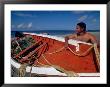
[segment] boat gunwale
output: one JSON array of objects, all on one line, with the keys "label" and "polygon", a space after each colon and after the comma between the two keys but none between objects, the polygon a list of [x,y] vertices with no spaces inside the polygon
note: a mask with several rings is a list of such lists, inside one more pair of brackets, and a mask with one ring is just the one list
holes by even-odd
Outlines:
[{"label": "boat gunwale", "polygon": [[[23,32],[25,34],[33,35],[45,37],[52,39],[59,40],[57,41],[65,42],[64,37],[53,36],[51,35],[46,35],[33,33]],[[76,47],[78,43],[80,43],[88,45],[92,45],[93,44],[89,43],[77,40],[70,39],[69,41],[68,39],[68,43],[72,45],[76,45]],[[75,44],[73,44],[74,41]]]}]

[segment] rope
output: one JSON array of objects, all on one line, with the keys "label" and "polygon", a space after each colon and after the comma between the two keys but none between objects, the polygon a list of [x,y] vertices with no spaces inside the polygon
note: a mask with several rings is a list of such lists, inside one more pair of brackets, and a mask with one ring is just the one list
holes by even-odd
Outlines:
[{"label": "rope", "polygon": [[92,45],[88,50],[81,54],[79,54],[75,53],[69,46],[68,48],[73,54],[80,57],[85,56],[87,55],[94,46]]},{"label": "rope", "polygon": [[17,44],[21,51],[22,51],[22,50],[18,42],[16,41]]},{"label": "rope", "polygon": [[20,77],[24,77],[26,73],[26,70],[27,64],[22,64],[18,70],[18,76]]},{"label": "rope", "polygon": [[43,64],[37,61],[37,63],[41,64],[39,65],[34,65],[34,67],[43,67],[41,66],[46,67],[50,67],[50,65]]},{"label": "rope", "polygon": [[37,64],[38,63],[43,66],[45,66],[45,65],[41,63],[37,60]]},{"label": "rope", "polygon": [[47,63],[54,68],[61,71],[61,72],[65,72],[63,73],[68,74],[66,75],[70,77],[73,76],[78,76],[76,77],[80,76],[75,72],[71,71],[68,71],[63,68],[59,66],[54,65],[49,62],[44,55],[43,53],[42,56]]},{"label": "rope", "polygon": [[63,50],[65,47],[60,48],[59,50],[49,53],[46,54],[54,54],[59,52]]},{"label": "rope", "polygon": [[96,59],[98,64],[98,69],[100,66],[100,56],[97,46],[97,44],[94,44],[94,50],[96,55]]},{"label": "rope", "polygon": [[60,66],[52,65],[54,68],[60,71],[65,73],[65,75],[66,73],[68,77],[74,77],[72,76],[76,77],[80,77],[79,76],[76,72],[70,71],[68,71],[61,67]]},{"label": "rope", "polygon": [[34,65],[34,63],[31,67],[30,72],[30,78],[32,75],[31,74],[32,68]]},{"label": "rope", "polygon": [[46,58],[42,53],[42,56],[47,63],[52,66],[52,65]]},{"label": "rope", "polygon": [[[92,45],[88,50],[81,54],[79,54],[75,53],[69,46],[68,49],[75,55],[81,57],[82,56],[86,56],[90,51],[90,49],[91,51],[94,46]],[[55,51],[50,53],[45,53],[48,54],[54,54],[62,51],[65,47],[65,46]]]}]

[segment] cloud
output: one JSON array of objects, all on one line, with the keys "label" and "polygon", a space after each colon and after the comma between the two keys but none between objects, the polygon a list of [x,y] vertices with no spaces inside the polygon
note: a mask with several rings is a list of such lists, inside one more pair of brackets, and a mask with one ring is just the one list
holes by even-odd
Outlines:
[{"label": "cloud", "polygon": [[15,25],[10,26],[13,28],[22,29],[27,29],[32,28],[32,22],[31,22],[27,24],[25,23],[21,23],[15,26]]},{"label": "cloud", "polygon": [[22,17],[37,17],[35,15],[23,13],[13,13],[14,15]]},{"label": "cloud", "polygon": [[32,22],[28,24],[27,27],[28,28],[32,28]]},{"label": "cloud", "polygon": [[79,21],[83,21],[87,19],[88,15],[84,15],[82,16],[77,20]]},{"label": "cloud", "polygon": [[24,24],[22,23],[18,25],[17,24],[17,28],[24,28]]}]

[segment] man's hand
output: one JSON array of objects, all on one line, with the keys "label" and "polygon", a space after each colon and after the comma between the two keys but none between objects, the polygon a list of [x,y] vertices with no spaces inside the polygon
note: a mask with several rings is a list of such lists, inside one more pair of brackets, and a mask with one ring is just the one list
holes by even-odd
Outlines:
[{"label": "man's hand", "polygon": [[65,44],[65,49],[68,49],[68,44]]},{"label": "man's hand", "polygon": [[68,49],[68,39],[69,39],[66,35],[65,40],[65,48]]}]

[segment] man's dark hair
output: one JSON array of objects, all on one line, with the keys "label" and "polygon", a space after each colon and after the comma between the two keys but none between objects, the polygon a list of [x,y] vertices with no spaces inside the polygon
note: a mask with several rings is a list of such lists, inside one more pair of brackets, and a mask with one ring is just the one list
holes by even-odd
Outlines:
[{"label": "man's dark hair", "polygon": [[83,22],[78,23],[76,24],[81,27],[81,29],[82,27],[85,32],[86,30],[86,24]]}]

